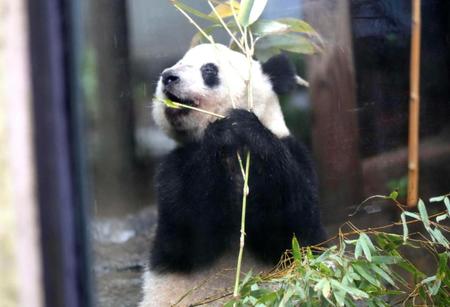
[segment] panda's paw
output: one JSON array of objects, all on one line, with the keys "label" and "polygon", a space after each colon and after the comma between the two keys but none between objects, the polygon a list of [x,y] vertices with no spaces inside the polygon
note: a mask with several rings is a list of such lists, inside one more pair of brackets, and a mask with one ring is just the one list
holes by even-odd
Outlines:
[{"label": "panda's paw", "polygon": [[243,109],[232,109],[227,117],[231,124],[230,128],[236,136],[237,136],[243,141],[255,136],[260,133],[266,130],[265,128],[254,113]]},{"label": "panda's paw", "polygon": [[233,109],[224,119],[218,120],[211,124],[206,131],[205,136],[208,141],[222,148],[238,149],[243,146],[247,145],[248,139],[258,131],[264,130],[264,128],[255,114],[249,111],[242,109]]},{"label": "panda's paw", "polygon": [[244,109],[232,109],[228,114],[227,118],[234,122],[234,123],[242,125],[256,124],[260,124],[258,117],[252,112]]},{"label": "panda's paw", "polygon": [[232,127],[233,123],[227,116],[226,118],[221,119],[214,122],[209,125],[205,132],[204,143],[213,149],[221,150],[226,149],[233,149],[238,143],[239,139],[235,133]]}]

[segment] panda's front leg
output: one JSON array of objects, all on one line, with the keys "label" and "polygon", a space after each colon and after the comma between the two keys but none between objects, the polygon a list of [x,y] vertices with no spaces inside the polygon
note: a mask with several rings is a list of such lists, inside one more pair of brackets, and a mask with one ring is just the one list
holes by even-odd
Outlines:
[{"label": "panda's front leg", "polygon": [[158,169],[156,180],[158,199],[158,224],[151,257],[151,267],[154,271],[165,272],[183,272],[188,273],[214,262],[223,252],[226,248],[227,237],[230,230],[231,219],[228,205],[229,201],[228,183],[225,179],[225,173],[221,164],[205,147],[198,143],[192,143],[177,149],[166,157]]}]

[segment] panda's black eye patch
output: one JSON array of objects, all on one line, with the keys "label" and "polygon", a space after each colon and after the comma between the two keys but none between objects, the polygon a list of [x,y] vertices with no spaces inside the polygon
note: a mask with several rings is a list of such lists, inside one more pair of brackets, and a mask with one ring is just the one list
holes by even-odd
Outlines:
[{"label": "panda's black eye patch", "polygon": [[219,83],[219,79],[218,74],[219,70],[217,66],[215,64],[211,63],[207,63],[207,64],[202,65],[200,71],[201,69],[202,77],[203,79],[205,84],[209,87],[213,87],[218,85]]}]

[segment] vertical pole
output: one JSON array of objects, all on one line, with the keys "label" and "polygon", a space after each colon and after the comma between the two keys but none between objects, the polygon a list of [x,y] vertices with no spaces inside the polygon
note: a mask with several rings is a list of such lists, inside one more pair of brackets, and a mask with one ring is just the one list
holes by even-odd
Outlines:
[{"label": "vertical pole", "polygon": [[410,97],[409,120],[409,133],[408,156],[408,184],[407,203],[408,207],[413,207],[417,204],[418,198],[419,165],[419,117],[420,95],[420,52],[421,30],[421,0],[412,0],[412,31],[410,69]]},{"label": "vertical pole", "polygon": [[32,81],[30,75],[31,69],[29,60],[31,51],[29,37],[28,0],[0,0],[0,181],[0,271],[2,275],[0,285],[0,306],[16,306],[39,307],[45,306],[42,276],[43,278],[41,251],[42,245],[36,193],[36,162],[33,149],[35,132],[33,128],[32,93]]}]

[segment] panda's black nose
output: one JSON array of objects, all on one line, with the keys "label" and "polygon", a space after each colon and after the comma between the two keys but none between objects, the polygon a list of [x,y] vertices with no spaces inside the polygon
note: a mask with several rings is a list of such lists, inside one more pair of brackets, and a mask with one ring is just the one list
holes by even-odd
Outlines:
[{"label": "panda's black nose", "polygon": [[173,71],[166,71],[162,73],[162,81],[165,86],[167,86],[171,84],[175,84],[179,82],[180,78],[173,73]]}]

